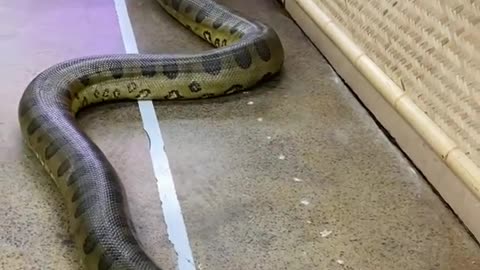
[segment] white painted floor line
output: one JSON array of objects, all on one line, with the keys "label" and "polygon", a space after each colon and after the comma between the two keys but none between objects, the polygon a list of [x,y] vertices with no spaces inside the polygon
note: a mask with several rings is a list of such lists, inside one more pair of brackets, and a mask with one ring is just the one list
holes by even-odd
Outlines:
[{"label": "white painted floor line", "polygon": [[[187,270],[196,269],[195,265],[180,205],[177,196],[173,179],[171,173],[167,156],[164,149],[164,143],[155,110],[151,101],[138,101],[140,111],[144,128],[150,140],[150,153],[156,179],[164,217],[167,228],[167,233],[177,255],[178,270]],[[127,53],[138,53],[138,49],[132,27],[129,17],[125,0],[114,0],[125,49]]]}]

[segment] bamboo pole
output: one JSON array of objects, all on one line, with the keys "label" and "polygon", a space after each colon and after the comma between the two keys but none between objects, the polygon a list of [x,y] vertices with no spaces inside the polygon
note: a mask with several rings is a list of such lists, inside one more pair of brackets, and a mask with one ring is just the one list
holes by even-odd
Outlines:
[{"label": "bamboo pole", "polygon": [[393,80],[378,67],[330,18],[311,0],[295,0],[298,5],[326,35],[340,50],[356,68],[372,85],[383,97],[412,127],[427,143],[456,176],[460,178],[463,182],[476,197],[480,200],[480,169],[458,146],[443,130],[420,109]]}]

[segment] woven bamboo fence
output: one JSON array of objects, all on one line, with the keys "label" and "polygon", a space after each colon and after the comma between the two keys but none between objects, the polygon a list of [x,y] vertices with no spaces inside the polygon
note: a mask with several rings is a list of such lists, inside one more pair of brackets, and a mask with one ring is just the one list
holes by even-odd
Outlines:
[{"label": "woven bamboo fence", "polygon": [[315,0],[314,2],[338,25],[342,27],[345,33],[405,92],[457,145],[476,165],[480,167],[480,1],[470,0],[397,0]]},{"label": "woven bamboo fence", "polygon": [[[416,132],[456,176],[461,179],[476,198],[474,209],[480,200],[480,0],[431,0],[425,1],[407,0],[403,1],[391,0],[289,0],[281,1],[308,30],[318,43],[321,35],[317,34],[304,16],[308,17],[328,39],[332,42],[354,67]],[[474,215],[475,223],[480,237],[480,220]],[[462,208],[466,201],[462,203],[456,194],[457,207]],[[449,185],[441,184],[444,190]],[[468,207],[463,210],[474,211]]]}]

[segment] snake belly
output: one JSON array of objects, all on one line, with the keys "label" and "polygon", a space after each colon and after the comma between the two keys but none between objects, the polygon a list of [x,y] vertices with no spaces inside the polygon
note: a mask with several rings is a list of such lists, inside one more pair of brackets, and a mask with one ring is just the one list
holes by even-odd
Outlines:
[{"label": "snake belly", "polygon": [[173,55],[132,54],[95,56],[69,60],[53,66],[42,72],[29,83],[20,101],[18,113],[20,125],[24,139],[52,178],[63,196],[69,213],[69,227],[87,269],[161,269],[147,255],[136,238],[127,210],[123,187],[115,170],[102,152],[77,125],[75,118],[78,111],[84,107],[103,102],[119,100],[142,100],[195,99],[226,95],[249,88],[279,72],[284,62],[284,51],[278,36],[269,26],[252,19],[248,19],[210,0],[157,0],[164,10],[187,28],[211,44],[216,48],[199,54]]}]

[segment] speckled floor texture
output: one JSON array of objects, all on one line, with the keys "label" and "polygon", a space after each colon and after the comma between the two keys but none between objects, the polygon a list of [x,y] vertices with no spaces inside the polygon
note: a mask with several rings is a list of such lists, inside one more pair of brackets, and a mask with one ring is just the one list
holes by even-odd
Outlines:
[{"label": "speckled floor texture", "polygon": [[[480,248],[455,216],[376,125],[311,43],[273,0],[220,0],[226,5],[272,25],[281,37],[286,51],[285,68],[281,75],[252,91],[217,99],[186,102],[155,102],[170,164],[198,270],[235,269],[363,269],[367,270],[382,269],[480,269]],[[16,108],[21,93],[28,82],[43,69],[62,60],[83,55],[124,51],[112,0],[63,1],[51,0],[42,4],[33,0],[18,0],[0,4],[0,78],[3,83],[0,113],[0,269],[82,269],[68,234],[62,199],[32,154],[24,149],[18,130]],[[90,108],[80,114],[80,124],[105,152],[119,172],[127,189],[129,204],[141,240],[150,255],[166,269],[175,269],[176,256],[168,240],[148,150],[148,140],[142,128],[142,121],[136,103],[120,103]],[[163,12],[154,0],[129,0],[128,7],[140,52],[159,53],[199,51],[209,47]]]}]

